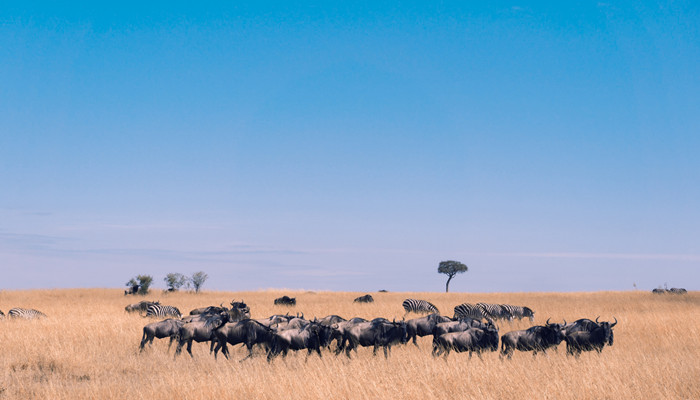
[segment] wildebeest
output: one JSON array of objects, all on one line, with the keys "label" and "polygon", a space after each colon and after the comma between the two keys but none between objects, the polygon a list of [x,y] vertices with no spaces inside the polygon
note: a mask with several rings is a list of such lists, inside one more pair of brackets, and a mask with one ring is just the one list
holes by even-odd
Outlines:
[{"label": "wildebeest", "polygon": [[540,351],[545,353],[548,348],[559,345],[564,338],[562,324],[554,323],[549,323],[549,318],[544,326],[534,326],[526,330],[513,331],[505,334],[501,337],[501,357],[506,356],[510,359],[514,350],[525,351],[533,351],[533,357]]},{"label": "wildebeest", "polygon": [[373,297],[369,294],[366,294],[366,295],[355,298],[353,302],[356,303],[369,303],[374,302],[374,301]]},{"label": "wildebeest", "polygon": [[481,352],[485,350],[492,351],[497,351],[499,338],[498,335],[498,329],[492,325],[484,329],[473,328],[460,332],[452,332],[441,335],[434,343],[433,356],[439,356],[444,350],[446,358],[451,349],[457,352],[462,352],[469,351],[469,357],[471,360],[472,352],[476,352],[481,359]]},{"label": "wildebeest", "polygon": [[285,356],[289,350],[299,350],[308,349],[307,358],[315,350],[320,357],[322,356],[320,348],[329,346],[331,338],[331,327],[322,325],[317,322],[312,322],[302,328],[293,328],[272,333],[272,341],[267,359],[270,361],[276,356],[281,353]]},{"label": "wildebeest", "polygon": [[417,337],[421,335],[421,337],[432,334],[437,324],[450,321],[451,319],[436,313],[434,313],[427,316],[411,319],[406,322],[408,339],[413,341],[413,344],[417,347],[419,347],[417,343]]},{"label": "wildebeest", "polygon": [[668,291],[673,294],[687,294],[687,290],[684,288],[672,288],[668,290]]},{"label": "wildebeest", "polygon": [[270,347],[271,345],[272,334],[275,330],[255,320],[249,319],[245,319],[240,321],[227,323],[218,328],[215,332],[217,340],[217,344],[214,350],[215,359],[220,349],[224,355],[228,360],[229,354],[227,344],[235,345],[243,343],[247,347],[249,354],[242,361],[253,356],[253,345],[260,344]]},{"label": "wildebeest", "polygon": [[656,288],[652,290],[652,293],[657,294],[665,294],[667,292],[666,289],[660,288]]},{"label": "wildebeest", "polygon": [[383,347],[385,358],[388,358],[388,353],[392,345],[396,343],[406,344],[407,340],[406,323],[402,321],[398,322],[394,321],[390,322],[384,319],[376,319],[369,322],[361,322],[350,327],[345,332],[345,337],[348,343],[345,349],[347,357],[350,358],[350,351],[358,346],[368,347],[373,345],[373,355],[376,355],[377,348]]},{"label": "wildebeest", "polygon": [[214,331],[228,321],[229,317],[228,312],[221,312],[221,313],[209,316],[205,321],[200,320],[184,323],[179,329],[177,334],[178,344],[175,352],[175,356],[179,355],[184,344],[187,343],[187,352],[193,357],[191,350],[193,341],[202,342],[210,341],[210,352],[213,350],[216,339]]},{"label": "wildebeest", "polygon": [[612,346],[613,344],[613,333],[612,329],[617,323],[616,317],[614,323],[604,321],[599,322],[597,317],[595,322],[588,320],[578,320],[579,324],[567,328],[564,339],[567,344],[567,354],[574,355],[578,357],[582,351],[589,351],[596,350],[599,354],[603,349],[606,344]]},{"label": "wildebeest", "polygon": [[346,331],[350,329],[354,325],[365,322],[370,322],[363,318],[356,317],[350,319],[346,321],[341,321],[331,325],[332,330],[331,335],[331,341],[336,340],[337,344],[336,355],[343,351],[346,345],[347,339],[345,335]]},{"label": "wildebeest", "polygon": [[479,320],[468,318],[464,318],[456,321],[449,321],[437,323],[434,328],[432,333],[433,337],[433,352],[435,352],[437,339],[444,334],[454,332],[462,332],[472,328],[483,329],[494,326],[492,322],[484,323]]},{"label": "wildebeest", "polygon": [[162,321],[151,323],[145,326],[144,325],[142,340],[140,344],[140,352],[142,352],[146,343],[152,346],[154,338],[162,339],[168,337],[170,338],[168,349],[169,350],[172,344],[175,339],[180,328],[185,323],[181,320],[177,319],[167,319]]},{"label": "wildebeest", "polygon": [[136,312],[140,313],[142,312],[146,312],[149,306],[154,305],[158,305],[161,303],[158,301],[147,301],[145,300],[138,303],[131,304],[126,306],[125,309],[126,312],[132,313]]},{"label": "wildebeest", "polygon": [[5,318],[5,314],[0,310],[0,319],[4,319]]},{"label": "wildebeest", "polygon": [[130,286],[129,286],[127,290],[124,291],[124,295],[133,295],[137,294],[141,286],[138,284],[134,284]]},{"label": "wildebeest", "polygon": [[232,308],[228,311],[231,317],[231,321],[236,321],[241,320],[246,318],[250,318],[251,314],[250,313],[250,307],[242,300],[239,302],[232,300],[230,303]]},{"label": "wildebeest", "polygon": [[277,305],[295,306],[296,304],[296,298],[292,298],[285,295],[281,297],[274,300],[274,304]]}]

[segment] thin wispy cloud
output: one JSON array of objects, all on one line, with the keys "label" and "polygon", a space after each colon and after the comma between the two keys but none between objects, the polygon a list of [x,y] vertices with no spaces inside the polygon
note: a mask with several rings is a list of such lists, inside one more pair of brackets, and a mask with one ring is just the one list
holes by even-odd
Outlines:
[{"label": "thin wispy cloud", "polygon": [[584,259],[637,260],[662,260],[685,261],[700,261],[700,255],[694,254],[641,253],[597,253],[575,252],[538,252],[534,253],[471,253],[472,255],[502,257],[517,257],[540,258]]}]

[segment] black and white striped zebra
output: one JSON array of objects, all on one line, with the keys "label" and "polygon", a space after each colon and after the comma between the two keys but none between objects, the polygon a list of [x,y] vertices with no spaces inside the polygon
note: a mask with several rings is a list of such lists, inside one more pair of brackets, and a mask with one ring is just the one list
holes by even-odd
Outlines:
[{"label": "black and white striped zebra", "polygon": [[403,307],[406,312],[403,316],[411,312],[424,314],[427,313],[440,313],[437,307],[431,303],[425,300],[411,299],[405,299],[402,304]]},{"label": "black and white striped zebra", "polygon": [[528,307],[524,307],[506,304],[500,305],[505,309],[511,314],[513,318],[518,318],[519,320],[525,317],[529,318],[530,322],[534,320],[534,311]]},{"label": "black and white striped zebra", "polygon": [[505,320],[512,320],[513,316],[506,308],[499,304],[477,303],[476,306],[480,307],[484,315],[489,317],[494,320],[502,319]]},{"label": "black and white striped zebra", "polygon": [[489,317],[484,312],[481,307],[474,304],[464,303],[459,305],[455,306],[454,311],[454,319],[457,320],[458,319],[469,318],[477,320],[487,319]]},{"label": "black and white striped zebra", "polygon": [[179,309],[177,307],[165,305],[155,304],[151,304],[147,309],[146,313],[146,317],[154,317],[163,318],[172,317],[181,318],[182,316]]},{"label": "black and white striped zebra", "polygon": [[14,308],[8,311],[8,316],[12,318],[32,319],[36,319],[46,317],[45,314],[37,310],[33,309],[18,308]]}]

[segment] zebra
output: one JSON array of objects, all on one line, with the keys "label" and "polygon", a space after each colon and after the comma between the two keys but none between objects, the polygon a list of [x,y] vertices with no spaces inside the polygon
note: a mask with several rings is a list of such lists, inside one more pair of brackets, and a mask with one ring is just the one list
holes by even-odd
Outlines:
[{"label": "zebra", "polygon": [[8,316],[12,318],[32,319],[36,319],[46,317],[45,314],[37,310],[33,309],[18,308],[14,308],[8,311]]},{"label": "zebra", "polygon": [[534,311],[528,307],[524,307],[506,304],[502,304],[501,307],[508,311],[507,312],[511,314],[512,318],[516,318],[521,319],[524,317],[528,317],[530,321],[534,321]]},{"label": "zebra", "polygon": [[500,319],[504,319],[509,321],[513,319],[513,315],[504,307],[498,304],[481,303],[477,303],[476,306],[481,308],[483,314],[495,320]]},{"label": "zebra", "polygon": [[487,315],[482,308],[477,305],[472,304],[468,303],[464,303],[459,305],[455,306],[454,311],[454,319],[456,320],[465,318],[469,318],[477,320],[489,319],[488,313]]},{"label": "zebra", "polygon": [[425,300],[409,299],[405,299],[402,304],[403,307],[406,312],[404,315],[404,317],[411,312],[420,313],[440,313],[437,307],[431,303]]},{"label": "zebra", "polygon": [[177,307],[165,305],[155,304],[151,304],[148,308],[146,312],[146,317],[160,317],[158,318],[167,317],[174,317],[181,318],[182,316],[179,309]]}]

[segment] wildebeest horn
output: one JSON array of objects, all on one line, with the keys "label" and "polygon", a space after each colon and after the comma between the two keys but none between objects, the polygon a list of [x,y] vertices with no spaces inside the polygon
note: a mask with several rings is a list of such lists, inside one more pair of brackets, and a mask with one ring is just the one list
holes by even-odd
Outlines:
[{"label": "wildebeest horn", "polygon": [[615,322],[609,326],[611,327],[611,328],[615,326],[617,323],[618,322],[614,316]]},{"label": "wildebeest horn", "polygon": [[550,318],[548,318],[547,322],[546,320],[546,325],[549,325]]},{"label": "wildebeest horn", "polygon": [[564,321],[563,324],[564,325],[568,324],[567,323],[565,319],[562,321]]},{"label": "wildebeest horn", "polygon": [[600,323],[598,321],[599,317],[600,316],[598,316],[595,321],[596,323]]}]

